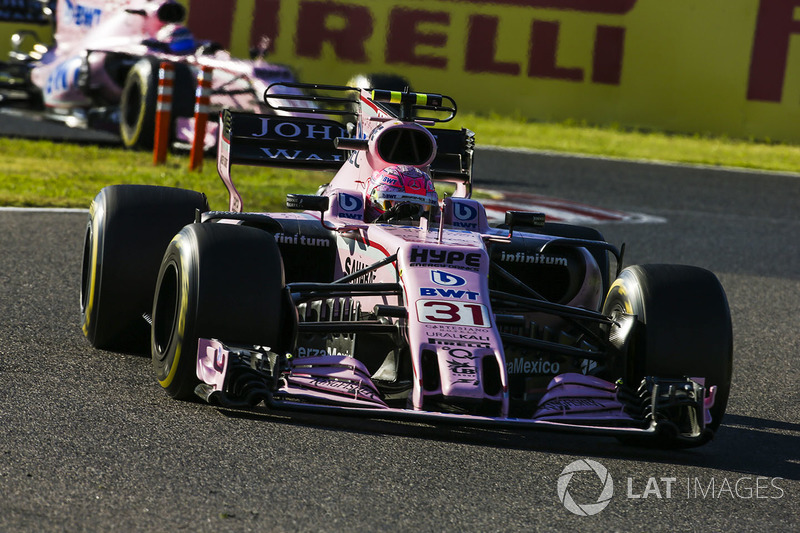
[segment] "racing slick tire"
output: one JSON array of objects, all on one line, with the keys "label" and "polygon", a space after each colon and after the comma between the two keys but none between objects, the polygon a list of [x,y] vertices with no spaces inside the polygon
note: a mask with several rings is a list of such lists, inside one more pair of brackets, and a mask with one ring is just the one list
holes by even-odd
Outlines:
[{"label": "racing slick tire", "polygon": [[199,383],[196,372],[198,338],[214,338],[226,343],[267,346],[276,351],[287,348],[290,334],[288,304],[285,293],[283,263],[274,237],[266,231],[252,227],[221,223],[202,223],[185,226],[168,246],[159,271],[153,308],[153,321],[151,343],[152,360],[157,380],[170,396],[179,399],[193,399],[195,386]]},{"label": "racing slick tire", "polygon": [[101,189],[92,203],[84,239],[81,290],[82,331],[95,348],[146,353],[149,347],[149,327],[142,315],[150,312],[155,284],[161,259],[170,240],[184,225],[194,220],[196,210],[207,211],[208,205],[204,195],[193,191],[166,187],[137,185],[116,185]]},{"label": "racing slick tire", "polygon": [[733,338],[730,311],[723,287],[714,274],[702,268],[682,265],[652,264],[626,267],[612,284],[603,307],[603,313],[611,317],[623,313],[636,316],[637,322],[628,352],[627,373],[622,380],[635,388],[645,375],[665,378],[704,377],[706,387],[717,385],[715,402],[711,410],[712,421],[707,427],[715,432],[721,423],[729,396],[732,373]]},{"label": "racing slick tire", "polygon": [[[126,76],[120,100],[120,135],[124,146],[129,149],[152,150],[154,145],[157,98],[160,62],[157,58],[150,57],[142,59],[135,63]],[[174,130],[173,124],[176,117],[188,117],[193,115],[195,84],[190,67],[181,63],[174,63],[175,70],[174,75],[170,132]]]}]

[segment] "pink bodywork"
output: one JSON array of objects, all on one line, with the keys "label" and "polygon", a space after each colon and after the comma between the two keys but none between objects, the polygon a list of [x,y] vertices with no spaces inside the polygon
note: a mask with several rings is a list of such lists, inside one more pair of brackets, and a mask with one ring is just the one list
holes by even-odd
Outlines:
[{"label": "pink bodywork", "polygon": [[[407,409],[390,408],[382,401],[364,364],[350,356],[291,357],[279,388],[273,394],[276,399],[291,397],[318,401],[320,405],[335,404],[355,412],[374,410],[411,417],[559,427],[578,427],[582,429],[613,430],[620,434],[655,432],[655,426],[645,430],[634,427],[637,421],[625,412],[618,386],[588,374],[566,373],[554,376],[530,419],[509,418],[508,368],[500,333],[491,308],[488,281],[490,260],[486,242],[508,239],[508,231],[490,227],[482,204],[469,198],[464,184],[458,186],[453,196],[441,200],[438,220],[421,219],[419,226],[364,222],[365,190],[372,173],[391,165],[380,156],[375,146],[378,137],[395,128],[413,129],[431,135],[423,126],[389,117],[370,100],[368,91],[361,91],[361,111],[356,137],[369,140],[367,147],[350,153],[323,193],[330,199],[327,212],[271,213],[270,217],[278,221],[317,220],[336,235],[337,259],[333,279],[339,279],[359,269],[352,265],[370,265],[396,255],[396,259],[369,273],[369,279],[353,281],[368,283],[400,283],[402,300],[394,295],[358,297],[363,309],[372,309],[373,305],[405,306],[405,323],[414,379]],[[224,344],[216,340],[200,339],[196,375],[217,392],[223,392],[226,355]],[[600,268],[587,249],[578,247],[587,268],[579,289],[567,306],[598,311],[603,297]],[[428,397],[495,403],[500,416],[488,417],[435,412],[425,408]],[[231,146],[220,132],[218,166],[221,178],[230,192],[230,211],[243,211],[243,203],[231,177]],[[423,360],[426,356],[438,366],[439,378],[436,384],[423,383]],[[481,378],[488,366],[496,369],[499,380],[491,391]],[[716,387],[711,387],[704,401],[705,419],[709,423]],[[417,167],[429,173],[433,156]],[[460,342],[443,343],[441,331]],[[538,234],[537,239],[554,239]]]},{"label": "pink bodywork", "polygon": [[[81,71],[88,72],[91,90],[111,106],[119,103],[122,91],[121,80],[112,78],[105,65],[106,55],[111,54],[124,54],[130,56],[132,61],[142,57],[154,57],[164,61],[188,64],[196,72],[202,66],[213,68],[211,107],[217,109],[224,107],[259,113],[272,112],[263,104],[262,97],[270,83],[292,79],[292,73],[285,67],[268,63],[263,60],[247,61],[232,57],[227,51],[219,50],[212,53],[170,54],[149,46],[143,41],[155,38],[158,31],[166,25],[156,15],[158,8],[168,2],[143,0],[58,0],[56,11],[57,22],[54,45],[32,69],[31,78],[34,84],[42,89],[45,106],[52,111],[63,114],[86,114],[94,102],[79,85]],[[193,118],[180,118],[176,125],[176,140],[191,142],[193,135]],[[216,123],[209,123],[205,146],[213,146],[216,139]],[[227,91],[240,94],[220,94],[212,92],[223,87]]]}]

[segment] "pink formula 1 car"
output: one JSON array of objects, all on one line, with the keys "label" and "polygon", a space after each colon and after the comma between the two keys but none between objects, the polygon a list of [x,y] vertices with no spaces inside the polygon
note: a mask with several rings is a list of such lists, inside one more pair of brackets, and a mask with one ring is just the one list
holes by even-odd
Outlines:
[{"label": "pink formula 1 car", "polygon": [[[262,60],[267,44],[252,53],[258,58],[250,62],[233,58],[216,43],[197,40],[183,23],[186,13],[183,6],[170,0],[57,0],[54,14],[46,1],[41,7],[55,22],[55,43],[45,46],[28,30],[13,35],[10,61],[0,63],[0,105],[23,105],[43,109],[48,117],[61,120],[70,125],[103,129],[119,133],[125,146],[152,150],[160,63],[167,62],[174,66],[172,122],[172,140],[190,144],[194,134],[194,111],[198,72],[203,66],[213,68],[210,99],[212,109],[228,108],[257,113],[274,112],[260,99],[269,84],[278,81],[291,81],[294,77],[289,69]],[[216,139],[216,123],[211,123],[205,144],[212,147]],[[30,41],[35,41],[32,51],[22,51],[30,46]]]},{"label": "pink formula 1 car", "polygon": [[[221,112],[217,169],[230,194],[229,212],[209,211],[202,193],[159,187],[116,186],[103,189],[92,204],[85,240],[82,292],[83,331],[95,347],[126,349],[149,346],[158,383],[174,398],[200,398],[223,407],[301,410],[358,416],[605,434],[675,446],[699,445],[711,438],[724,413],[731,381],[732,332],[725,291],[712,272],[689,266],[654,264],[621,268],[622,253],[593,229],[545,222],[543,214],[509,211],[504,226],[489,227],[482,203],[470,198],[474,133],[441,127],[457,112],[453,100],[444,95],[279,82],[264,98],[276,112],[291,112],[297,91],[310,94],[327,118]],[[231,172],[240,164],[335,170],[335,177],[315,195],[288,195],[287,206],[298,213],[246,213]]]}]

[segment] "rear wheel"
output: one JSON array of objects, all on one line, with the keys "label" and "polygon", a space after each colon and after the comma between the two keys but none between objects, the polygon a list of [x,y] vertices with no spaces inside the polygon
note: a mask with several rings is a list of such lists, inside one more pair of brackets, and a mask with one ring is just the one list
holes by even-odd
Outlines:
[{"label": "rear wheel", "polygon": [[716,276],[710,271],[693,266],[654,264],[632,266],[624,269],[611,286],[602,313],[611,316],[625,314],[636,315],[636,325],[629,349],[623,380],[635,387],[645,375],[665,378],[704,377],[706,387],[717,386],[715,403],[711,410],[712,421],[708,427],[714,431],[718,428],[724,414],[730,390],[733,342],[730,312],[725,292]]},{"label": "rear wheel", "polygon": [[102,189],[92,203],[85,234],[82,268],[81,295],[82,329],[91,344],[98,348],[146,352],[148,346],[149,328],[142,314],[150,312],[158,269],[164,252],[172,238],[183,226],[193,220],[196,210],[208,211],[205,195],[194,191],[156,186],[128,185],[117,185]]},{"label": "rear wheel", "polygon": [[153,323],[151,341],[152,360],[157,379],[170,396],[181,399],[191,399],[198,380],[196,374],[197,338],[214,338],[226,343],[268,346],[275,351],[286,350],[291,339],[291,324],[283,292],[284,284],[283,264],[273,235],[259,229],[231,224],[205,223],[186,226],[169,245],[159,271],[155,299],[153,303]]},{"label": "rear wheel", "polygon": [[[157,58],[143,58],[133,65],[128,73],[124,84],[120,102],[120,133],[124,146],[131,149],[152,150],[154,143],[158,84],[160,64]],[[192,116],[194,101],[194,83],[191,69],[186,64],[174,63],[175,73],[172,98],[172,118]],[[174,129],[170,125],[170,132]]]}]

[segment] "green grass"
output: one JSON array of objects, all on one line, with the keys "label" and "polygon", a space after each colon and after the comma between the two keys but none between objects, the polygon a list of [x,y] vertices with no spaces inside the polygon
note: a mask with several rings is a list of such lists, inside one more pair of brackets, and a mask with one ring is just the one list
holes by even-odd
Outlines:
[{"label": "green grass", "polygon": [[[216,174],[215,161],[207,158],[201,172],[188,171],[188,155],[170,154],[167,165],[153,166],[151,154],[112,148],[3,138],[0,144],[0,205],[21,206],[86,207],[103,186],[121,183],[153,184],[188,188],[206,193],[212,209],[227,209],[227,192]],[[800,146],[757,142],[701,136],[685,136],[651,132],[626,131],[619,128],[601,128],[569,123],[561,124],[535,123],[505,117],[483,117],[467,114],[458,116],[452,125],[475,130],[478,145],[497,145],[616,157],[794,172],[800,171]],[[249,167],[233,167],[234,180],[245,201],[245,209],[256,211],[282,210],[286,193],[311,193],[331,176],[318,173]]]},{"label": "green grass", "polygon": [[[113,148],[37,141],[0,139],[0,206],[88,207],[96,193],[105,186],[116,184],[151,184],[185,188],[205,192],[212,210],[225,210],[228,206],[228,194],[216,171],[216,161],[206,158],[201,171],[188,171],[188,155],[169,154],[166,165],[153,166],[152,154]],[[284,204],[286,194],[292,192],[312,193],[329,175],[320,173],[238,166],[232,169],[234,181],[244,200],[246,210],[275,210]]]},{"label": "green grass", "polygon": [[624,158],[734,167],[773,171],[800,172],[800,146],[796,145],[751,141],[704,135],[682,135],[659,132],[633,131],[615,127],[595,127],[580,123],[532,123],[524,120],[505,117],[483,117],[472,115],[459,115],[456,119],[460,126],[469,128],[476,132],[478,144],[526,148]]}]

